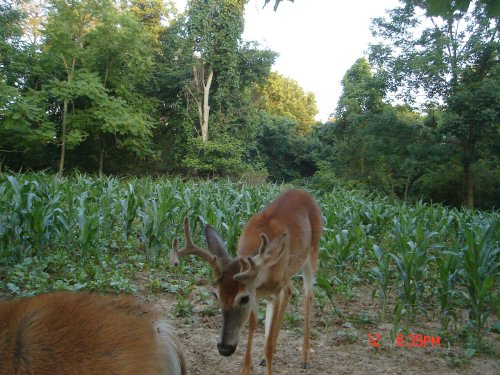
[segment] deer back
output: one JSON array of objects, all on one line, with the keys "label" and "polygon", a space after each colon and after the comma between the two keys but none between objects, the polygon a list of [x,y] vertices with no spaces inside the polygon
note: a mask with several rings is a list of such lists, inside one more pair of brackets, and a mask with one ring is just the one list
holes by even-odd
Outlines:
[{"label": "deer back", "polygon": [[185,364],[183,356],[172,334],[171,328],[150,306],[140,303],[133,297],[61,292],[37,296],[24,299],[0,302],[0,374],[18,375],[33,374],[42,375],[49,374],[53,375],[122,374],[180,375],[185,374]]},{"label": "deer back", "polygon": [[243,231],[239,241],[237,250],[238,256],[242,258],[253,255],[261,241],[260,234],[264,232],[271,241],[286,232],[286,244],[285,252],[278,262],[269,269],[270,278],[276,281],[287,280],[301,269],[308,257],[317,257],[319,254],[313,254],[314,244],[319,243],[322,229],[322,217],[320,209],[308,192],[299,189],[287,190],[264,209],[249,220]]}]

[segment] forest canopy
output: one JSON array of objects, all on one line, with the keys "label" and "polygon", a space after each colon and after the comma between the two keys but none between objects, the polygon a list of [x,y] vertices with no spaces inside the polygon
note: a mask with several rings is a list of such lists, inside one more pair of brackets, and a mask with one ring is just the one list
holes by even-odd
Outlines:
[{"label": "forest canopy", "polygon": [[[498,9],[490,1],[458,1],[446,2],[405,0],[372,23],[373,40],[366,55],[355,61],[342,78],[342,94],[337,103],[331,103],[332,117],[327,123],[316,122],[317,105],[313,94],[304,91],[296,81],[271,70],[278,53],[242,39],[246,0],[188,0],[186,11],[180,12],[171,1],[153,0],[118,1],[108,0],[48,1],[0,0],[0,171],[49,170],[62,174],[75,170],[99,174],[167,174],[203,177],[249,178],[310,183],[326,189],[336,184],[360,187],[405,199],[418,199],[485,208],[499,207],[500,200],[499,138],[500,84]],[[279,1],[263,0],[263,7],[269,2],[277,8],[275,16],[280,18]]]}]

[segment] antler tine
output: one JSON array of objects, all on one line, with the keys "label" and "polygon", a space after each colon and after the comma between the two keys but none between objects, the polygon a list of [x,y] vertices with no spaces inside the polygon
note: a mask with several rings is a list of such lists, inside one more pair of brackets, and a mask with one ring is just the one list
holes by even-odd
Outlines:
[{"label": "antler tine", "polygon": [[252,273],[257,272],[260,267],[261,263],[263,263],[263,256],[267,247],[269,241],[267,236],[262,232],[260,236],[261,240],[261,244],[259,249],[257,253],[254,257],[250,256],[243,258],[239,258],[240,264],[240,274],[248,274]]},{"label": "antler tine", "polygon": [[170,260],[171,265],[175,266],[179,266],[179,258],[189,255],[195,255],[209,262],[215,273],[220,273],[220,267],[217,261],[217,257],[206,250],[198,246],[193,243],[190,229],[189,220],[186,216],[183,223],[185,241],[185,245],[182,249],[178,250],[178,238],[175,238],[172,243],[172,254]]},{"label": "antler tine", "polygon": [[184,233],[185,237],[186,247],[190,247],[194,246],[192,240],[189,222],[189,218],[187,217],[185,217],[183,221],[183,225]]},{"label": "antler tine", "polygon": [[[233,276],[233,279],[244,282],[255,278],[262,268],[276,263],[284,253],[284,241],[282,244],[282,248],[278,250],[277,254],[268,254],[267,249],[269,244],[269,240],[265,233],[260,234],[261,240],[261,245],[256,255],[243,258],[239,258],[240,264],[240,272]],[[286,233],[284,233],[274,240],[285,241],[286,239]]]},{"label": "antler tine", "polygon": [[178,238],[174,238],[172,244],[172,253],[170,259],[170,264],[176,267],[179,266],[180,262],[179,264],[178,244]]}]

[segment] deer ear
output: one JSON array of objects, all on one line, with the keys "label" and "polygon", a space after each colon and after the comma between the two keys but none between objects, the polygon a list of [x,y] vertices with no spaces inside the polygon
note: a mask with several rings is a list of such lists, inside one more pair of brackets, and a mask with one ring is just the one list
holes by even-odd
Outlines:
[{"label": "deer ear", "polygon": [[261,240],[261,244],[258,252],[261,257],[265,252],[269,242],[269,240],[266,234],[265,233],[261,233],[260,236]]},{"label": "deer ear", "polygon": [[211,225],[207,224],[205,228],[205,234],[208,246],[208,250],[219,259],[223,259],[230,258],[225,248],[224,242],[220,236],[217,232]]},{"label": "deer ear", "polygon": [[285,252],[287,236],[286,232],[283,232],[282,234],[270,242],[264,255],[264,262],[263,267],[270,267],[274,265],[281,259]]}]

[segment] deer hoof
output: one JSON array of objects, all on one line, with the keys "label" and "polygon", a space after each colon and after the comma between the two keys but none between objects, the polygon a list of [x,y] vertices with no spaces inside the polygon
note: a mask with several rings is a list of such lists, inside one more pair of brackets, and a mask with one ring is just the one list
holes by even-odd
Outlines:
[{"label": "deer hoof", "polygon": [[304,369],[310,369],[311,367],[311,365],[309,363],[305,362],[304,361],[301,365],[301,368]]},{"label": "deer hoof", "polygon": [[262,359],[259,364],[261,366],[266,366],[266,360],[264,359]]}]

